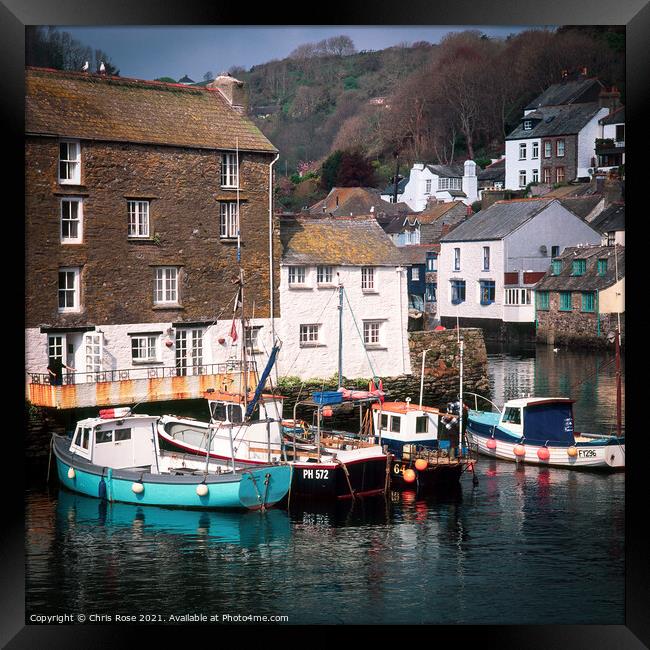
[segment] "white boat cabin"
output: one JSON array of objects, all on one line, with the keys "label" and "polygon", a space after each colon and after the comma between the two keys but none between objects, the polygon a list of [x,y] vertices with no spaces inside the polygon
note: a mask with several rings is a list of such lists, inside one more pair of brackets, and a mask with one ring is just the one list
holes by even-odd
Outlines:
[{"label": "white boat cabin", "polygon": [[[245,420],[246,405],[242,395],[222,392],[218,393],[213,392],[207,394],[211,420],[225,424],[240,424]],[[275,395],[266,394],[261,396],[256,406],[251,419],[253,421],[264,421],[269,420],[281,422],[282,418],[283,406],[283,397]],[[252,399],[252,393],[248,399],[249,403]]]},{"label": "white boat cabin", "polygon": [[99,416],[78,421],[70,446],[70,451],[96,465],[113,469],[140,467],[149,469],[156,466],[156,459],[159,452],[157,440],[156,423],[159,418],[155,416],[140,415],[112,416]]},{"label": "white boat cabin", "polygon": [[509,400],[505,403],[499,419],[498,426],[514,436],[526,439],[531,438],[546,437],[550,440],[560,440],[571,441],[573,437],[573,419],[572,406],[574,400],[567,398],[559,398],[543,397],[541,398],[522,398]]}]

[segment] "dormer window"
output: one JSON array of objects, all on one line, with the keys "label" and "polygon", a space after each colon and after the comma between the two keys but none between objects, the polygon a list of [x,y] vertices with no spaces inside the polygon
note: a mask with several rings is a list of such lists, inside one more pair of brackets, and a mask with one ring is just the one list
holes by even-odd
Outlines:
[{"label": "dormer window", "polygon": [[58,179],[60,184],[69,184],[80,185],[80,145],[79,141],[63,141],[59,143],[59,177]]},{"label": "dormer window", "polygon": [[526,130],[531,130],[532,128],[532,120],[524,120],[523,123],[523,129]]}]

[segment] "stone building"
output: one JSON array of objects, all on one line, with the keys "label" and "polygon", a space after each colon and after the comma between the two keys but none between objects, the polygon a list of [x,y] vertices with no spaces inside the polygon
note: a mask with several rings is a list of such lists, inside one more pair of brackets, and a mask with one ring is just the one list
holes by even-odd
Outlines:
[{"label": "stone building", "polygon": [[209,365],[237,357],[242,331],[234,342],[230,336],[240,260],[244,279],[244,310],[270,340],[271,316],[278,316],[279,241],[273,234],[271,202],[272,165],[278,156],[275,148],[232,102],[232,88],[221,89],[217,80],[204,89],[200,88],[83,73],[27,68],[26,73],[25,175],[26,195],[26,368],[33,382],[48,382],[47,361],[57,357],[76,371],[70,383],[101,382],[166,376],[165,370],[180,376],[210,373]]},{"label": "stone building", "polygon": [[608,333],[617,327],[620,318],[622,336],[624,329],[625,301],[625,247],[617,245],[607,246],[581,246],[568,248],[552,262],[551,268],[535,287],[537,340],[551,344],[567,344],[604,345]]}]

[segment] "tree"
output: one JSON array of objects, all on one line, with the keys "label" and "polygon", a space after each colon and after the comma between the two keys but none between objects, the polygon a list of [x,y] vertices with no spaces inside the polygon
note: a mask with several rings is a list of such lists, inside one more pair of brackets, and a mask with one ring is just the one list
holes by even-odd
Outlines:
[{"label": "tree", "polygon": [[320,185],[323,190],[328,191],[330,190],[335,186],[339,168],[344,153],[340,150],[336,150],[324,161],[321,168],[320,181]]}]

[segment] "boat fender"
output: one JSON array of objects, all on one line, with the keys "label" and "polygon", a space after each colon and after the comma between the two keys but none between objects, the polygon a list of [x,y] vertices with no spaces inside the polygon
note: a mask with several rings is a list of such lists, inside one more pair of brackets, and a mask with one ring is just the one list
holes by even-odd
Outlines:
[{"label": "boat fender", "polygon": [[492,450],[496,449],[497,445],[495,438],[491,437],[493,438],[489,438],[486,442],[486,447],[491,450]]},{"label": "boat fender", "polygon": [[74,468],[70,467],[67,473],[68,478],[72,480],[75,478],[76,474]]},{"label": "boat fender", "polygon": [[405,482],[410,483],[414,482],[416,479],[416,474],[414,470],[410,469],[406,469],[403,474],[403,478]]},{"label": "boat fender", "polygon": [[573,458],[577,456],[577,450],[575,446],[571,446],[567,449],[567,453],[569,457]]},{"label": "boat fender", "polygon": [[550,458],[550,452],[548,448],[546,447],[540,447],[542,448],[538,449],[537,454],[538,458],[543,461],[548,461]]},{"label": "boat fender", "polygon": [[143,483],[139,482],[136,482],[132,483],[132,490],[135,494],[139,494],[143,493],[144,489],[144,487]]},{"label": "boat fender", "polygon": [[197,495],[201,497],[203,497],[207,495],[209,490],[207,485],[204,483],[200,483],[202,484],[197,485],[196,490]]},{"label": "boat fender", "polygon": [[514,456],[521,457],[525,456],[525,446],[521,444],[517,444],[513,449]]},{"label": "boat fender", "polygon": [[415,467],[418,471],[422,471],[426,469],[428,465],[428,464],[427,460],[420,458],[415,461]]}]

